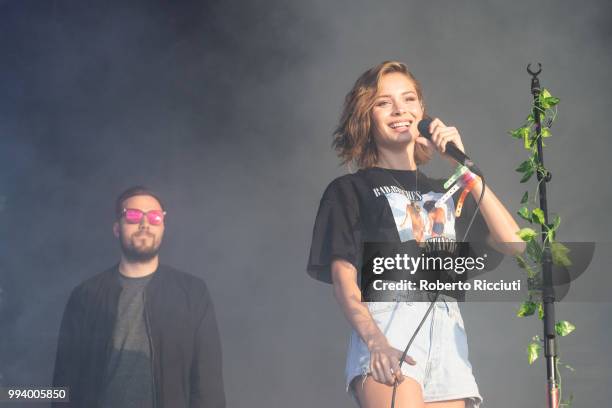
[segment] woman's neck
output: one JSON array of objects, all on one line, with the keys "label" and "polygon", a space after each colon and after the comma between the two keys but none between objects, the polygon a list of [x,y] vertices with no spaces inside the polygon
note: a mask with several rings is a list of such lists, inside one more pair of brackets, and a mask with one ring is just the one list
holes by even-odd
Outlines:
[{"label": "woman's neck", "polygon": [[417,166],[412,149],[407,149],[400,152],[378,148],[378,159],[375,165],[383,168],[399,170],[416,170]]}]

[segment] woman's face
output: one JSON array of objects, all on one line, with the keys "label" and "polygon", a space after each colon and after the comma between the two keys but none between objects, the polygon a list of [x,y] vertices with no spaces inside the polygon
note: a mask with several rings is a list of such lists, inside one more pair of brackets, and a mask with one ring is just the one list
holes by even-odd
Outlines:
[{"label": "woman's face", "polygon": [[405,145],[417,138],[419,134],[417,126],[423,115],[423,109],[413,82],[404,73],[394,72],[385,75],[381,78],[372,111],[373,129],[373,137],[378,147],[399,147],[398,145]]}]

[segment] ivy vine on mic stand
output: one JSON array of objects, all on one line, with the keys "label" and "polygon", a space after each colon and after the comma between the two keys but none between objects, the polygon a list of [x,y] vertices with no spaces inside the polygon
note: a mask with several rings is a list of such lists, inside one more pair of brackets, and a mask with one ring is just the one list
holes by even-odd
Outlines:
[{"label": "ivy vine on mic stand", "polygon": [[[526,250],[523,254],[516,256],[518,266],[526,272],[529,286],[528,299],[522,302],[517,313],[517,317],[528,317],[537,314],[541,321],[544,317],[543,290],[543,273],[544,255],[549,254],[553,265],[567,267],[571,265],[568,248],[556,239],[561,220],[560,216],[556,215],[551,222],[547,222],[546,208],[539,208],[537,201],[538,195],[542,203],[541,185],[551,180],[550,172],[543,166],[541,158],[544,141],[552,136],[550,128],[557,115],[557,106],[561,99],[554,96],[545,88],[540,91],[537,76],[541,70],[540,64],[540,71],[533,73],[528,66],[528,71],[532,76],[532,92],[534,97],[530,113],[522,126],[509,132],[512,137],[522,141],[524,147],[529,153],[529,157],[521,163],[516,170],[521,174],[520,183],[527,183],[535,174],[538,180],[535,190],[531,195],[528,190],[523,194],[517,214],[530,225],[542,229],[540,234],[530,227],[521,228],[517,234],[526,244]],[[559,367],[574,371],[572,367],[561,362],[555,352],[554,357],[554,372],[548,377],[554,380],[552,386],[558,389],[558,399],[550,395],[549,406],[554,407],[556,401],[558,407],[571,407],[573,402],[573,394],[564,401],[562,395],[562,384]],[[536,334],[527,347],[528,363],[532,364],[540,356],[545,340]],[[570,334],[575,330],[575,326],[567,320],[555,321],[554,330],[555,334],[562,337]],[[553,338],[549,346],[556,350],[556,340]],[[538,234],[542,239],[539,243]]]}]

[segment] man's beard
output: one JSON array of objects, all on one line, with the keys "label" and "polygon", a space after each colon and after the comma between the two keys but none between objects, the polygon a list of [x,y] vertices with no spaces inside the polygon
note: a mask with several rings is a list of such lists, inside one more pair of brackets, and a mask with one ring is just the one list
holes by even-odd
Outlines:
[{"label": "man's beard", "polygon": [[[124,256],[128,261],[133,262],[145,262],[149,261],[157,256],[159,252],[160,245],[155,245],[155,236],[146,232],[138,232],[133,234],[125,240],[123,236],[120,237],[120,244],[122,252]],[[153,241],[153,245],[145,247],[137,247],[133,245],[132,239],[136,236],[141,234],[148,235],[152,237]]]}]

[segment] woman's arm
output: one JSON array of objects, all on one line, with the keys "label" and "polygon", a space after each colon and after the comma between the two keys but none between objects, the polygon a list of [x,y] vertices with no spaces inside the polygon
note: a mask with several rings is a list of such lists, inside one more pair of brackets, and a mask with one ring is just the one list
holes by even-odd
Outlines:
[{"label": "woman's arm", "polygon": [[[515,220],[488,185],[487,186],[480,206],[480,210],[490,231],[490,239],[488,243],[504,254],[513,256],[521,254],[525,249],[526,245],[517,235],[519,228]],[[477,181],[471,192],[475,200],[478,201],[482,190],[482,181],[478,176]]]},{"label": "woman's arm", "polygon": [[[499,251],[505,254],[514,256],[520,254],[525,250],[526,245],[517,235],[519,228],[512,216],[501,202],[495,195],[491,189],[487,186],[484,196],[480,205],[480,209],[490,231],[490,235],[487,240],[489,244]],[[430,149],[435,149],[454,166],[456,164],[453,159],[444,154],[446,144],[450,142],[454,143],[458,149],[465,153],[465,149],[458,131],[456,127],[447,127],[440,119],[436,118],[431,121],[429,129],[431,133],[431,141],[423,137],[417,137],[416,142]],[[479,177],[476,185],[471,191],[477,202],[482,191],[482,183]]]},{"label": "woman's arm", "polygon": [[[400,383],[403,379],[399,364],[402,352],[391,347],[386,338],[370,315],[369,309],[361,301],[361,293],[357,284],[357,271],[351,263],[343,259],[337,258],[332,262],[331,271],[334,294],[346,318],[367,346],[371,354],[370,367],[374,380],[385,384],[392,385],[396,378]],[[408,355],[404,361],[412,365],[417,363]]]}]

